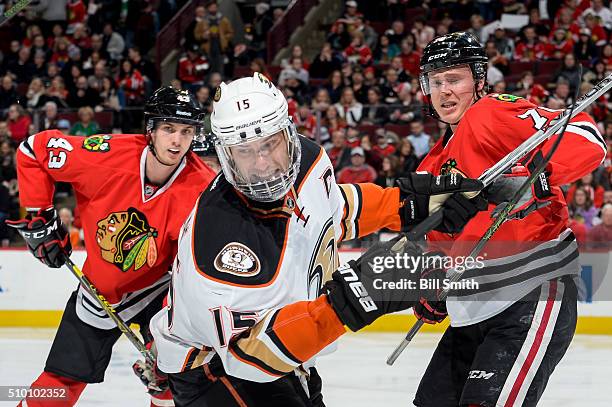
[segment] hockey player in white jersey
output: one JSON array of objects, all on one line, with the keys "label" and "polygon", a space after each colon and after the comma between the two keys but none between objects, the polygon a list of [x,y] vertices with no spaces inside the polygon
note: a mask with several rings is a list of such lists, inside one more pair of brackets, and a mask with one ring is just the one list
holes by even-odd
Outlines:
[{"label": "hockey player in white jersey", "polygon": [[[369,259],[390,253],[392,243],[371,250],[358,261],[338,268],[337,242],[363,236],[385,227],[396,230],[419,221],[443,201],[444,221],[439,230],[458,230],[479,210],[480,198],[469,200],[457,192],[480,190],[480,181],[453,175],[438,177],[414,174],[402,181],[399,187],[383,189],[373,184],[337,185],[329,158],[320,146],[297,134],[287,112],[287,103],[282,93],[265,77],[257,74],[220,86],[215,93],[211,123],[222,171],[203,193],[183,227],[173,271],[168,307],[153,318],[151,326],[157,347],[159,369],[168,374],[176,406],[323,406],[320,379],[314,367],[314,356],[344,333],[344,324],[354,332],[386,313],[408,308],[414,304],[415,292],[367,294],[374,276]],[[410,255],[420,255],[419,248],[409,243],[394,248]],[[399,279],[400,270],[390,268],[386,274],[390,280]],[[420,279],[420,271],[406,275],[410,279]]]}]

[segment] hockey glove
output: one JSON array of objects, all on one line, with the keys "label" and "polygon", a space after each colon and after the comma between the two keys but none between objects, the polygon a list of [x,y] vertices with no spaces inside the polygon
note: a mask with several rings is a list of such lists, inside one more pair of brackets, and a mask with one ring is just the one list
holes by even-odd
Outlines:
[{"label": "hockey glove", "polygon": [[[154,396],[159,395],[168,390],[169,384],[167,375],[159,370],[157,366],[157,362],[152,363],[147,361],[137,360],[133,365],[133,370],[136,375],[147,388],[148,393]],[[145,345],[149,348],[157,359],[157,354],[156,347],[154,342],[150,342]]]},{"label": "hockey glove", "polygon": [[[516,165],[506,174],[501,177],[485,190],[488,201],[499,205],[493,211],[491,217],[496,218],[501,212],[537,166],[542,162],[543,158],[542,154],[539,150],[526,165]],[[544,171],[538,175],[538,176],[533,184],[520,199],[509,214],[508,219],[523,219],[531,213],[550,204],[553,194],[550,188],[549,177],[551,173]]]},{"label": "hockey glove", "polygon": [[34,255],[38,259],[49,267],[54,268],[59,268],[63,266],[65,262],[65,256],[69,256],[72,252],[72,248],[67,230],[59,218],[55,208],[50,208],[33,213],[29,213],[26,218],[16,221],[6,221],[7,226],[14,228],[19,232],[25,241],[29,249]]},{"label": "hockey glove", "polygon": [[[357,331],[370,324],[380,316],[412,307],[418,300],[418,281],[420,277],[420,262],[410,262],[417,265],[417,269],[398,267],[398,262],[394,261],[397,257],[417,259],[423,251],[414,243],[403,238],[394,240],[373,246],[358,259],[349,261],[338,268],[332,275],[332,279],[323,286],[323,291],[327,296],[329,302],[343,324],[353,331]],[[389,283],[405,283],[412,280],[412,287],[405,286],[393,288],[382,284]]]},{"label": "hockey glove", "polygon": [[[476,179],[465,178],[458,174],[451,174],[439,176],[428,174],[411,173],[408,177],[398,179],[397,183],[400,190],[400,217],[402,221],[402,226],[408,226],[418,224],[442,206],[443,214],[443,221],[435,230],[447,233],[458,233],[472,217],[480,210],[486,209],[486,202],[477,194],[483,187],[482,182]],[[468,196],[473,198],[469,200]]]},{"label": "hockey glove", "polygon": [[442,253],[436,252],[424,254],[425,265],[420,279],[425,282],[427,288],[422,288],[419,293],[419,300],[413,308],[413,312],[416,318],[428,324],[433,324],[441,322],[446,318],[447,314],[446,303],[439,300],[443,285],[443,281],[447,276],[442,264]]}]

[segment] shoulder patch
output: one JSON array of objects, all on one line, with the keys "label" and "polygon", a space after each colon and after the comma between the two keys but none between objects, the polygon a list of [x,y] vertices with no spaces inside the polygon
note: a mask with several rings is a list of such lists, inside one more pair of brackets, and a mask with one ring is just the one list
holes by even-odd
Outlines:
[{"label": "shoulder patch", "polygon": [[217,255],[214,261],[214,266],[219,272],[231,274],[242,277],[251,277],[257,275],[261,269],[261,265],[259,259],[253,251],[243,244],[236,242],[231,242],[226,245]]},{"label": "shoulder patch", "polygon": [[109,135],[96,135],[92,136],[86,137],[83,141],[82,147],[86,150],[92,152],[106,152],[110,151],[110,143],[108,142],[112,137]]},{"label": "shoulder patch", "polygon": [[518,96],[507,94],[492,94],[491,97],[498,100],[505,102],[515,103],[518,99],[519,100],[524,98]]},{"label": "shoulder patch", "polygon": [[219,102],[219,101],[221,97],[221,88],[219,85],[216,89],[213,99],[214,102]]}]

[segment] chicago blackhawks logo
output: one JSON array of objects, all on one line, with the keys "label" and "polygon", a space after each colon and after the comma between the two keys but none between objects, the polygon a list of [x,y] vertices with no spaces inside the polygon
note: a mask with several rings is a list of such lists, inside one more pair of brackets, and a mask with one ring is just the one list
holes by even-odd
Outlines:
[{"label": "chicago blackhawks logo", "polygon": [[440,175],[458,174],[464,177],[467,177],[464,172],[461,171],[457,166],[457,162],[454,158],[450,158],[441,166]]},{"label": "chicago blackhawks logo", "polygon": [[157,249],[155,239],[157,235],[157,230],[149,225],[147,220],[143,213],[134,208],[130,207],[127,211],[110,213],[107,217],[97,223],[96,241],[101,249],[102,258],[108,262],[113,264],[124,272],[134,266],[134,270],[138,270],[146,264],[151,268],[157,260]]},{"label": "chicago blackhawks logo", "polygon": [[110,145],[108,141],[112,137],[109,135],[93,135],[95,136],[90,136],[84,139],[82,146],[85,149],[92,152],[108,152],[110,149]]}]

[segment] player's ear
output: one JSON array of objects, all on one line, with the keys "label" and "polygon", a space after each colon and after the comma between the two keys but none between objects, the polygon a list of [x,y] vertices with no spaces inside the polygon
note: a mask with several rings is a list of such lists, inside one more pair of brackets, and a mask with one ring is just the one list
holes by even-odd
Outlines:
[{"label": "player's ear", "polygon": [[486,80],[482,79],[478,81],[478,83],[477,87],[478,93],[482,92],[485,88],[485,81]]}]

